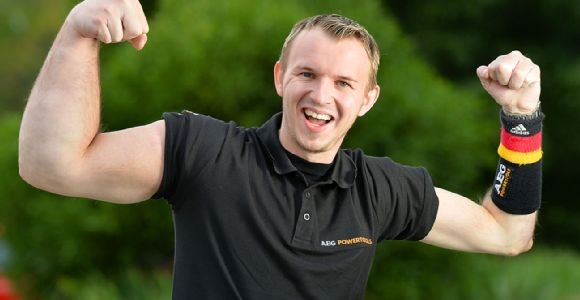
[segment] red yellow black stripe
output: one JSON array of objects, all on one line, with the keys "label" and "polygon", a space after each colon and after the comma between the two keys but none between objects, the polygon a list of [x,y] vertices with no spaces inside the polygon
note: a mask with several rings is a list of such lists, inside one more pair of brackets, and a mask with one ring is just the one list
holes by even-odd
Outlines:
[{"label": "red yellow black stripe", "polygon": [[542,133],[541,131],[535,134],[536,135],[522,137],[522,136],[513,135],[503,128],[501,130],[501,144],[506,148],[513,151],[526,153],[536,151],[541,148],[542,144]]},{"label": "red yellow black stripe", "polygon": [[534,151],[528,152],[521,152],[513,151],[507,148],[502,144],[498,148],[498,153],[500,157],[512,163],[522,165],[535,163],[541,160],[543,153],[541,148]]}]

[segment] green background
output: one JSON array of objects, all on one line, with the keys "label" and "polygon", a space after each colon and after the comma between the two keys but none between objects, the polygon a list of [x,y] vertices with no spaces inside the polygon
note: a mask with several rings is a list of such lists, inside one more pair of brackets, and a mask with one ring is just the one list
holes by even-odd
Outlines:
[{"label": "green background", "polygon": [[[367,291],[367,299],[580,299],[579,229],[577,196],[574,192],[580,157],[579,127],[574,121],[580,113],[579,93],[580,59],[578,52],[580,5],[572,1],[507,1],[491,0],[461,1],[387,1],[371,0],[301,1],[233,0],[227,1],[151,0],[143,2],[151,29],[145,49],[138,53],[127,44],[102,46],[103,130],[114,130],[156,121],[164,111],[190,110],[249,126],[258,126],[282,107],[273,87],[272,70],[285,37],[296,20],[319,13],[340,13],[359,21],[374,35],[382,50],[379,80],[382,95],[373,109],[353,127],[345,146],[363,148],[368,155],[387,155],[402,163],[428,167],[436,185],[478,199],[490,187],[497,160],[498,108],[480,86],[475,74],[476,67],[516,48],[532,58],[542,69],[542,107],[547,116],[544,129],[544,198],[534,251],[512,258],[459,253],[410,242],[387,242],[380,244]],[[58,196],[34,189],[19,179],[17,162],[18,130],[26,98],[60,25],[75,2],[70,0],[0,0],[0,219],[0,251],[0,272],[9,276],[24,299],[169,299],[173,243],[170,207],[163,201],[149,201],[138,205],[121,206]]]}]

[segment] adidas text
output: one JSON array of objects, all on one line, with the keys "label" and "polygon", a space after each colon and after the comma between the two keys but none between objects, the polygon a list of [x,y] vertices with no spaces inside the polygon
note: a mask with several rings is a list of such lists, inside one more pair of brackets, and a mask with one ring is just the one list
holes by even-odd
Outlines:
[{"label": "adidas text", "polygon": [[530,133],[527,129],[523,124],[520,124],[510,129],[510,133],[518,135],[529,135]]}]

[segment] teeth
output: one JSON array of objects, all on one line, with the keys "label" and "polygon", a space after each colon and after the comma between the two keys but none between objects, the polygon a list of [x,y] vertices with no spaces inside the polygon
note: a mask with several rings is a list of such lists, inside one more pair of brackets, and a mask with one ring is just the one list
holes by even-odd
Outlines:
[{"label": "teeth", "polygon": [[305,112],[306,115],[311,117],[314,118],[321,120],[327,121],[331,120],[331,116],[324,114],[318,114],[315,112],[311,110],[306,109]]}]

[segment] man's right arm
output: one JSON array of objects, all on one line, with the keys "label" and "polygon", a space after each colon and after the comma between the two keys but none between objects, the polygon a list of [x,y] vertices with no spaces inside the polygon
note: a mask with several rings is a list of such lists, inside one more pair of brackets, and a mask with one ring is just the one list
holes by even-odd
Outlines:
[{"label": "man's right arm", "polygon": [[107,133],[99,133],[100,116],[99,43],[129,41],[139,51],[145,44],[148,25],[140,4],[137,0],[112,0],[98,1],[88,0],[79,4],[71,11],[59,33],[48,55],[29,97],[22,121],[19,139],[19,167],[21,176],[31,185],[58,194],[95,199],[118,203],[132,203],[149,199],[159,187],[163,171],[163,156],[165,133],[165,121],[159,121],[143,126]]}]

